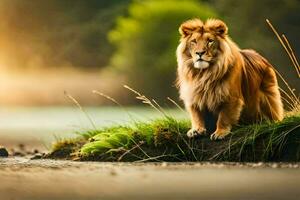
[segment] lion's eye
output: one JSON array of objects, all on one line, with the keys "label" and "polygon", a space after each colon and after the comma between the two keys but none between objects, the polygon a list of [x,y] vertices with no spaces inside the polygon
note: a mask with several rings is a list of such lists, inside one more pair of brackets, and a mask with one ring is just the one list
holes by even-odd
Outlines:
[{"label": "lion's eye", "polygon": [[215,41],[213,39],[208,39],[208,44],[211,44]]},{"label": "lion's eye", "polygon": [[191,40],[191,44],[196,44],[197,43],[196,39],[192,39],[194,40]]}]

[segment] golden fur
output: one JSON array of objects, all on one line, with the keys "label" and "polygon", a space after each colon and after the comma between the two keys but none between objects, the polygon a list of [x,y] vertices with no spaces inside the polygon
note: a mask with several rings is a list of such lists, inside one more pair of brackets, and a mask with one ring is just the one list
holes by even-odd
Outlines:
[{"label": "golden fur", "polygon": [[186,108],[190,114],[192,123],[192,129],[186,134],[190,137],[206,133],[205,120],[205,112],[209,111],[213,113],[217,116],[216,130],[211,136],[212,139],[221,139],[231,132],[231,127],[239,121],[253,122],[265,119],[278,121],[283,119],[283,108],[277,82],[276,76],[272,66],[267,60],[253,50],[241,50],[227,35],[228,29],[226,25],[223,21],[215,19],[210,19],[204,22],[198,19],[194,19],[185,22],[180,26],[179,31],[181,35],[180,43],[177,49],[178,75],[177,83],[179,88],[180,97],[184,102]]}]

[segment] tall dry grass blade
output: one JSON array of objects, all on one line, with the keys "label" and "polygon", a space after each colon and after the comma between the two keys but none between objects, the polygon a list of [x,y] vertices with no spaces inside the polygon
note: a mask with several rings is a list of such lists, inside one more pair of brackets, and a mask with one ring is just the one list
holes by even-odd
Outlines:
[{"label": "tall dry grass blade", "polygon": [[279,87],[280,92],[281,92],[286,96],[287,96],[288,99],[287,99],[282,96],[281,97],[282,99],[286,101],[289,105],[290,106],[293,108],[295,108],[295,106],[300,102],[292,96],[287,93],[286,91]]},{"label": "tall dry grass blade", "polygon": [[166,98],[172,103],[179,109],[183,112],[186,113],[187,113],[181,106],[172,99],[169,97]]},{"label": "tall dry grass blade", "polygon": [[287,45],[288,48],[290,52],[295,63],[294,67],[295,67],[296,70],[299,77],[300,79],[300,68],[299,63],[294,53],[294,51],[289,42],[286,36],[284,35],[286,34],[282,34],[282,37]]},{"label": "tall dry grass blade", "polygon": [[138,144],[140,143],[136,143],[134,139],[131,139],[131,140],[137,147],[147,158],[151,158],[152,157],[148,155],[141,147],[144,143],[145,145],[144,141],[142,144],[141,142],[139,146]]},{"label": "tall dry grass blade", "polygon": [[300,101],[299,100],[295,93],[294,94],[294,89],[292,89],[288,83],[279,72],[275,69],[274,69],[276,73],[284,83],[287,87],[293,97],[294,101],[296,102]]},{"label": "tall dry grass blade", "polygon": [[162,107],[157,103],[155,99],[152,99],[152,101],[163,114],[167,117],[168,117],[168,116]]},{"label": "tall dry grass blade", "polygon": [[135,121],[133,117],[128,110],[124,107],[116,100],[112,97],[96,90],[94,90],[91,92],[107,99],[111,101],[120,107],[128,116],[132,121]]},{"label": "tall dry grass blade", "polygon": [[159,160],[159,158],[168,157],[172,156],[170,155],[161,155],[159,156],[151,157],[141,160],[134,161],[134,163],[140,163],[149,161],[153,161],[153,160],[158,162],[162,162],[162,160]]},{"label": "tall dry grass blade", "polygon": [[146,142],[142,141],[140,142],[136,145],[134,145],[131,149],[127,150],[120,156],[119,157],[117,160],[118,162],[122,160],[124,156],[125,156],[131,152],[132,151],[139,147],[145,143]]},{"label": "tall dry grass blade", "polygon": [[[266,21],[267,23],[274,33],[285,50],[293,64],[296,69],[298,76],[300,77],[298,72],[299,66],[297,59],[296,60],[293,58],[296,58],[294,54],[293,56],[293,52],[291,47],[286,37],[283,35],[284,36],[283,38],[287,44],[286,45],[280,36],[277,31],[272,24],[267,18]],[[296,106],[297,108],[300,103],[300,101],[294,91],[283,77],[276,69],[274,69],[276,73],[284,83],[287,87],[292,96],[288,95],[287,96],[291,99],[292,99],[294,109]],[[290,51],[291,49],[291,53]],[[288,46],[290,47],[287,47]]]},{"label": "tall dry grass blade", "polygon": [[141,102],[150,106],[163,115],[166,116],[166,114],[159,109],[161,108],[156,106],[158,105],[154,105],[150,99],[149,99],[144,95],[143,95],[137,91],[130,87],[126,85],[124,85],[124,89],[125,88],[137,95],[136,98],[137,99],[143,101]]},{"label": "tall dry grass blade", "polygon": [[285,98],[281,96],[282,100],[285,102],[286,102],[287,105],[285,106],[287,106],[289,110],[294,110],[295,109],[294,105],[291,105],[289,101]]},{"label": "tall dry grass blade", "polygon": [[123,107],[118,101],[111,97],[103,93],[96,90],[93,90],[92,93],[95,94],[96,94],[105,98],[111,101],[117,105],[123,108]]},{"label": "tall dry grass blade", "polygon": [[161,112],[162,113],[167,117],[168,117],[168,116],[162,107],[158,104],[156,100],[152,99],[152,101],[157,107]]},{"label": "tall dry grass blade", "polygon": [[123,85],[123,87],[131,91],[137,95],[140,96],[144,96],[132,88],[126,85]]},{"label": "tall dry grass blade", "polygon": [[268,24],[274,33],[277,37],[283,47],[288,55],[294,66],[298,66],[297,65],[295,62],[291,53],[288,49],[284,42],[280,36],[277,31],[268,19],[266,19],[267,24]]},{"label": "tall dry grass blade", "polygon": [[69,94],[65,91],[64,90],[64,95],[72,101],[85,115],[95,130],[96,129],[97,129],[95,125],[95,124],[91,118],[85,110],[80,104],[73,96]]}]

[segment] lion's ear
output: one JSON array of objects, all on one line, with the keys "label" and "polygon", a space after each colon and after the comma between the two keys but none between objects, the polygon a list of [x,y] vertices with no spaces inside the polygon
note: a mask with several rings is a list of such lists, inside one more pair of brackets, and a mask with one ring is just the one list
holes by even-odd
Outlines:
[{"label": "lion's ear", "polygon": [[228,32],[228,28],[226,24],[223,21],[214,19],[211,19],[207,20],[205,25],[210,29],[210,31],[214,32],[217,36],[218,35],[222,37],[225,37],[226,36]]},{"label": "lion's ear", "polygon": [[201,20],[197,19],[191,19],[193,20],[189,20],[181,24],[179,28],[179,33],[180,33],[182,37],[186,37],[190,35],[194,32],[200,30],[203,26],[203,24]]},{"label": "lion's ear", "polygon": [[179,29],[179,34],[180,32],[181,36],[186,37],[189,35],[191,35],[195,29],[191,27],[187,26],[186,26],[183,24],[182,24]]}]

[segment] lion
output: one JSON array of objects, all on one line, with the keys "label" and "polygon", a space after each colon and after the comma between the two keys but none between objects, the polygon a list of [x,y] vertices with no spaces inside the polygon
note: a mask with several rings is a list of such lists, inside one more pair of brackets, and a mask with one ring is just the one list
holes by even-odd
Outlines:
[{"label": "lion", "polygon": [[205,118],[207,112],[212,113],[216,118],[216,127],[210,138],[213,140],[222,139],[230,133],[232,126],[240,122],[253,123],[263,120],[278,121],[283,120],[283,107],[274,68],[265,58],[253,50],[247,49],[240,49],[231,39],[228,35],[228,27],[223,21],[216,19],[209,19],[203,22],[199,19],[191,19],[181,24],[179,30],[181,37],[176,53],[178,66],[177,71],[177,85],[179,89],[180,97],[183,101],[186,109],[190,113],[192,127],[187,133],[188,138],[192,138],[206,133]]}]

